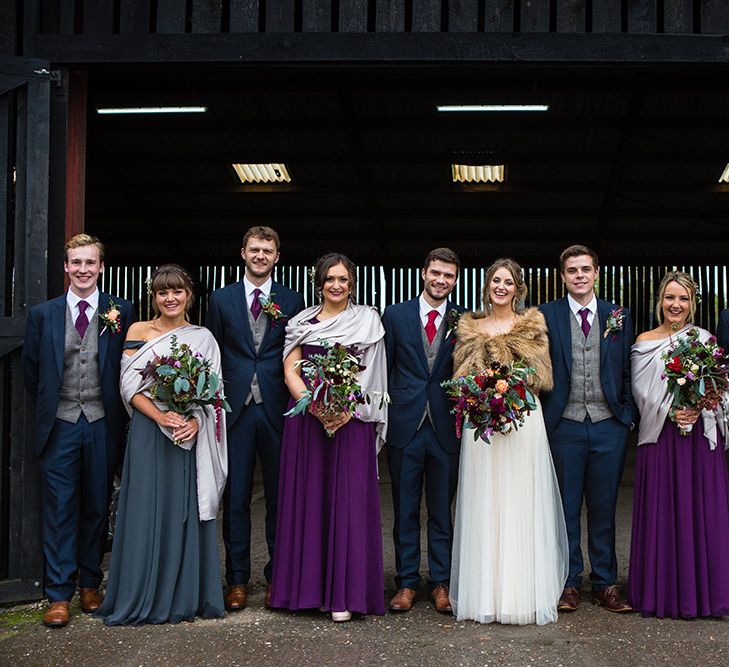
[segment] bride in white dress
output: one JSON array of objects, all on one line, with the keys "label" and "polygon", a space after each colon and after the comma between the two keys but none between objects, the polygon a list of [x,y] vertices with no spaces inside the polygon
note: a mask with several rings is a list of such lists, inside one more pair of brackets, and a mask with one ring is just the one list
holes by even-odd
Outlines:
[{"label": "bride in white dress", "polygon": [[[544,624],[557,621],[557,604],[568,573],[568,545],[563,510],[540,406],[537,398],[537,410],[526,417],[523,427],[506,435],[493,434],[490,444],[475,439],[472,428],[463,431],[456,510],[450,589],[451,604],[457,620],[472,619],[481,623]],[[536,369],[529,386],[536,393],[553,387],[546,326],[543,316],[536,308],[520,309],[527,292],[521,269],[512,259],[499,259],[489,268],[483,290],[484,312],[463,314],[458,325],[458,340],[454,357],[454,378],[485,369],[493,360],[504,364],[519,360]]]}]

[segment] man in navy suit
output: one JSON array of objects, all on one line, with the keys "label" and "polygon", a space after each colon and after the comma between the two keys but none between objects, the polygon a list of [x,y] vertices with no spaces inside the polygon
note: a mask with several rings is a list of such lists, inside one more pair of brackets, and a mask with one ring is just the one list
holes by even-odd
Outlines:
[{"label": "man in navy suit", "polygon": [[64,266],[70,285],[66,294],[32,308],[29,314],[22,357],[27,386],[36,403],[36,450],[40,459],[43,488],[43,544],[45,560],[45,591],[50,604],[42,620],[48,627],[64,627],[69,621],[69,603],[75,591],[77,576],[82,610],[90,614],[99,607],[103,598],[97,589],[102,579],[101,565],[107,532],[109,502],[113,478],[123,446],[127,416],[119,395],[120,362],[126,331],[134,318],[130,302],[99,291],[97,281],[104,267],[104,247],[97,238],[79,233],[66,243]]},{"label": "man in navy suit", "polygon": [[[208,308],[207,325],[219,343],[226,394],[231,410],[227,417],[228,479],[224,497],[223,534],[226,552],[226,577],[228,585],[224,604],[229,612],[244,609],[247,602],[247,587],[251,573],[250,534],[251,530],[250,510],[256,455],[260,456],[266,503],[266,537],[270,557],[263,573],[270,584],[275,537],[280,450],[285,410],[289,394],[284,382],[283,360],[286,320],[305,308],[302,295],[272,280],[271,274],[279,258],[280,239],[271,227],[257,226],[249,229],[244,236],[241,253],[245,268],[243,280],[213,292]],[[270,585],[266,590],[265,603],[268,607]]]},{"label": "man in navy suit", "polygon": [[718,344],[724,348],[725,352],[729,353],[729,309],[725,309],[720,312],[717,333]]},{"label": "man in navy suit", "polygon": [[541,395],[545,423],[562,498],[569,542],[569,574],[557,609],[563,611],[575,611],[579,605],[583,565],[581,546],[581,511],[584,498],[587,507],[588,545],[591,567],[592,602],[615,612],[632,611],[616,588],[617,564],[615,549],[615,510],[619,485],[623,470],[628,432],[638,415],[632,395],[630,376],[630,351],[634,336],[632,320],[627,310],[596,297],[594,287],[598,274],[598,259],[596,253],[585,246],[575,245],[565,249],[560,258],[561,275],[568,293],[566,297],[540,306],[549,330],[550,353],[554,378],[554,390]]},{"label": "man in navy suit", "polygon": [[424,289],[418,298],[386,307],[383,317],[388,365],[388,390],[391,400],[388,417],[387,454],[391,477],[395,519],[393,534],[395,546],[398,591],[389,604],[391,611],[402,612],[411,610],[420,581],[420,507],[424,483],[428,515],[427,536],[431,595],[439,612],[451,613],[448,595],[452,539],[451,504],[456,493],[460,447],[460,442],[455,433],[455,418],[450,413],[451,406],[440,383],[451,378],[457,319],[464,309],[447,300],[457,281],[460,263],[458,256],[448,248],[439,248],[429,253],[422,270]]}]

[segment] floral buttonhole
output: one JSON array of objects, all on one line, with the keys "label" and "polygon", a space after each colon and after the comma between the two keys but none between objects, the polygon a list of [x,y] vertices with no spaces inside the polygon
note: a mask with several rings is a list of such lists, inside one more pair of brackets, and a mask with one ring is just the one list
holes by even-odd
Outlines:
[{"label": "floral buttonhole", "polygon": [[286,320],[287,319],[280,306],[272,298],[276,295],[272,292],[267,298],[262,295],[259,295],[259,300],[261,304],[263,312],[264,312],[268,315],[272,322],[273,326],[276,326],[277,322]]},{"label": "floral buttonhole", "polygon": [[121,329],[120,309],[121,310],[120,305],[115,303],[112,298],[109,298],[109,303],[107,308],[104,312],[99,312],[99,319],[104,325],[99,335],[102,336],[107,329],[111,332],[111,335],[115,335],[119,333]]},{"label": "floral buttonhole", "polygon": [[[607,319],[605,329],[603,336],[606,338],[611,334],[615,334],[618,332],[623,330],[623,326],[625,315],[623,307],[618,307],[620,308],[613,309]],[[617,338],[613,335],[613,339]]]},{"label": "floral buttonhole", "polygon": [[445,316],[447,327],[446,338],[456,329],[457,329],[461,314],[457,309],[451,308],[446,312]]}]

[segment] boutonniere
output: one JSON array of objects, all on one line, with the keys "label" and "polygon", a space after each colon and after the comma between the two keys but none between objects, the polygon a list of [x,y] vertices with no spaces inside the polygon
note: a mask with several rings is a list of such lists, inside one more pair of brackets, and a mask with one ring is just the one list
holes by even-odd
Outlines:
[{"label": "boutonniere", "polygon": [[285,315],[278,304],[273,301],[274,293],[271,293],[266,299],[262,294],[258,296],[261,304],[263,312],[267,314],[271,320],[274,327],[279,320],[287,319]]},{"label": "boutonniere", "polygon": [[623,324],[625,315],[623,307],[619,307],[611,311],[611,312],[606,321],[605,331],[603,335],[605,339],[612,333],[616,333],[623,330]]},{"label": "boutonniere", "polygon": [[451,308],[446,312],[445,317],[447,325],[447,329],[446,336],[447,337],[457,328],[461,315],[459,311],[453,308]]},{"label": "boutonniere", "polygon": [[110,296],[107,310],[99,313],[99,319],[104,325],[99,335],[101,336],[108,328],[113,336],[119,333],[121,329],[120,310],[120,305],[115,303]]}]

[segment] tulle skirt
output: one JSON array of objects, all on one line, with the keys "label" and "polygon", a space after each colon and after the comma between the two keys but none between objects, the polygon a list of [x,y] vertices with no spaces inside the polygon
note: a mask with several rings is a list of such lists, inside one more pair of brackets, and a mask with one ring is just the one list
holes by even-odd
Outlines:
[{"label": "tulle skirt", "polygon": [[509,434],[492,436],[490,444],[474,440],[474,432],[470,428],[463,433],[456,512],[450,590],[452,607],[458,620],[472,619],[481,623],[528,624],[544,624],[557,621],[557,604],[568,574],[568,544],[561,499],[540,407],[527,418],[523,427]]}]

